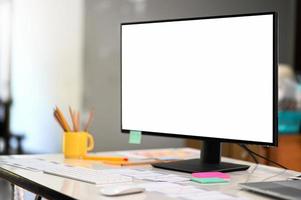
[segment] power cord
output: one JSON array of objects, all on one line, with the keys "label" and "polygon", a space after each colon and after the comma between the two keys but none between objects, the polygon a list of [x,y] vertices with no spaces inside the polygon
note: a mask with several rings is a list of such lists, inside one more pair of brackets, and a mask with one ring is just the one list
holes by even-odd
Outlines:
[{"label": "power cord", "polygon": [[287,170],[288,168],[270,159],[255,152],[250,149],[244,144],[239,144],[240,146],[241,147],[247,151],[252,158],[253,158],[257,165],[259,163],[257,159],[254,157],[256,156],[266,160],[282,168]]},{"label": "power cord", "polygon": [[256,164],[259,164],[259,161],[258,160],[246,145],[242,144],[240,144],[240,148],[241,147],[248,152],[248,153],[252,158]]}]

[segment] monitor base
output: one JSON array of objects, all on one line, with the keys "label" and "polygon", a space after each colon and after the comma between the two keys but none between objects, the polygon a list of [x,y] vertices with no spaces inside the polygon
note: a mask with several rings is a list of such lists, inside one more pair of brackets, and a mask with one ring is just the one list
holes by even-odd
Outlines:
[{"label": "monitor base", "polygon": [[246,170],[251,166],[238,164],[222,162],[215,164],[202,163],[200,159],[189,159],[191,160],[175,161],[176,162],[160,163],[152,164],[152,166],[159,168],[183,172],[194,173],[192,172],[213,171],[226,172],[241,171]]}]

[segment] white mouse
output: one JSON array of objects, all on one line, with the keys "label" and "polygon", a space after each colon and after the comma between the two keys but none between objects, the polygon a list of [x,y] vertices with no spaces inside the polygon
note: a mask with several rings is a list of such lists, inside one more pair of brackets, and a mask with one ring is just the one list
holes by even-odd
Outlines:
[{"label": "white mouse", "polygon": [[116,196],[130,194],[144,192],[145,190],[145,188],[135,185],[121,185],[117,186],[108,186],[101,189],[100,191],[103,195],[110,196]]}]

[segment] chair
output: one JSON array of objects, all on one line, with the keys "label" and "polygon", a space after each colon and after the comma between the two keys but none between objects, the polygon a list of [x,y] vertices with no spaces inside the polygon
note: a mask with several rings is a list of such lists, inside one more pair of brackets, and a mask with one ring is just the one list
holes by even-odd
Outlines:
[{"label": "chair", "polygon": [[13,151],[11,144],[12,139],[13,140],[16,140],[17,144],[17,149],[16,147],[15,153],[19,154],[23,154],[22,141],[25,138],[24,135],[16,134],[12,134],[10,130],[10,110],[12,103],[12,101],[11,100],[5,101],[0,100],[0,139],[2,139],[4,143],[4,148],[2,152],[0,149],[0,154],[8,155],[12,153]]}]

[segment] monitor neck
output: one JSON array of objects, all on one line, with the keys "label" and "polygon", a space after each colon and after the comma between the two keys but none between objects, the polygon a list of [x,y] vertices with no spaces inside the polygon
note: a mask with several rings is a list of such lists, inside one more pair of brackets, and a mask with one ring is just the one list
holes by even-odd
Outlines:
[{"label": "monitor neck", "polygon": [[211,164],[219,164],[221,161],[221,146],[220,142],[216,141],[204,141],[203,143],[203,147],[201,151],[201,156],[200,158],[202,163]]}]

